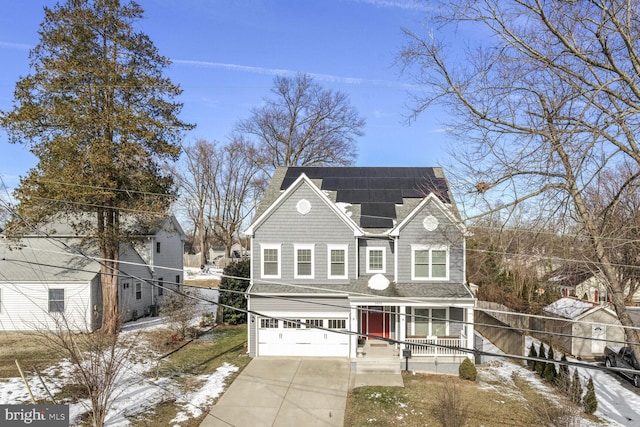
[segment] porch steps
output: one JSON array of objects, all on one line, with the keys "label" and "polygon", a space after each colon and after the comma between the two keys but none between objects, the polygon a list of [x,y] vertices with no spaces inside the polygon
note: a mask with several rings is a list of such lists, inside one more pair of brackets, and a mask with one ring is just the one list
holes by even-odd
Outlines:
[{"label": "porch steps", "polygon": [[356,374],[364,374],[387,375],[399,375],[401,372],[400,367],[400,363],[398,360],[394,361],[382,360],[358,360],[356,363]]}]

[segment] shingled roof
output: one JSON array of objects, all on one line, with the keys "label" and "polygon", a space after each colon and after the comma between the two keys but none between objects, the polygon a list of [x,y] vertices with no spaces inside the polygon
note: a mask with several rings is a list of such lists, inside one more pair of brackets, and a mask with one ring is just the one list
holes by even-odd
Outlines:
[{"label": "shingled roof", "polygon": [[360,227],[370,229],[389,229],[411,212],[423,198],[432,193],[438,197],[444,204],[451,204],[452,200],[447,181],[441,168],[437,167],[282,167],[276,169],[255,218],[259,217],[277,198],[285,190],[303,173],[315,183],[335,203],[342,204],[350,213],[352,217]]}]

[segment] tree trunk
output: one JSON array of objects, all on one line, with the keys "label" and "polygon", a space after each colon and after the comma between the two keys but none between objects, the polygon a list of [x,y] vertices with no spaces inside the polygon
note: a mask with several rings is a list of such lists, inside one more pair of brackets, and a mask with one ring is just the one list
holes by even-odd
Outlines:
[{"label": "tree trunk", "polygon": [[118,297],[119,267],[119,236],[118,213],[111,209],[98,211],[98,227],[99,233],[102,238],[100,240],[101,244],[100,251],[102,261],[101,272],[102,294],[103,302],[102,324],[100,332],[112,335],[117,334],[120,329],[121,322]]}]

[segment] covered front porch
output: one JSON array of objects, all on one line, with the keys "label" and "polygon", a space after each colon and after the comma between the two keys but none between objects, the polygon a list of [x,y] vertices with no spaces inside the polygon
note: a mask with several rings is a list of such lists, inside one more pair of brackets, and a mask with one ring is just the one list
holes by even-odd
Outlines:
[{"label": "covered front porch", "polygon": [[473,306],[451,304],[389,303],[360,302],[351,305],[351,324],[357,326],[358,335],[352,336],[351,355],[352,363],[379,361],[395,361],[404,369],[408,366],[410,370],[443,371],[455,371],[464,358],[472,358],[472,353],[463,349],[473,349]]}]

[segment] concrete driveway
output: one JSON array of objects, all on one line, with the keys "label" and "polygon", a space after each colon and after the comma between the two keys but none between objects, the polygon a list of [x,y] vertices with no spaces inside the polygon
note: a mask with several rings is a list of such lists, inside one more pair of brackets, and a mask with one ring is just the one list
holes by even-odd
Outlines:
[{"label": "concrete driveway", "polygon": [[343,426],[347,394],[349,386],[350,364],[348,359],[336,358],[321,358],[266,357],[253,359],[229,387],[203,421],[200,427],[240,426]]}]

